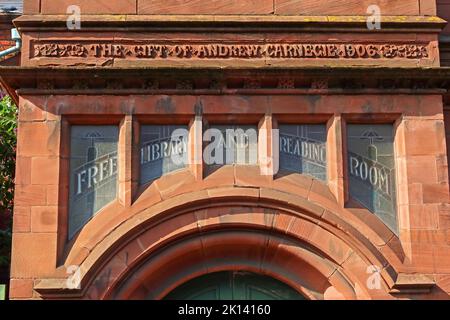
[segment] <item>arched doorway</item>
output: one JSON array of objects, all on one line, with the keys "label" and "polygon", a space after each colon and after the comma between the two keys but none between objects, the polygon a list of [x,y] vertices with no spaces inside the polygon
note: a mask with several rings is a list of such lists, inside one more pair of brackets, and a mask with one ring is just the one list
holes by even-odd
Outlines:
[{"label": "arched doorway", "polygon": [[[212,196],[204,192],[183,195],[167,204],[150,207],[145,201],[139,204],[142,211],[129,219],[97,245],[81,265],[83,272],[80,296],[87,299],[145,299],[158,300],[166,298],[172,291],[194,279],[217,272],[244,271],[277,279],[310,300],[333,299],[352,299],[389,298],[388,290],[396,271],[382,253],[388,253],[390,257],[395,255],[387,246],[382,248],[387,252],[378,252],[371,241],[360,243],[361,239],[367,239],[340,217],[348,217],[348,213],[328,211],[313,203],[301,201],[297,203],[294,196],[290,197],[283,203],[284,193],[269,190],[255,195],[255,199],[248,195],[243,198],[236,196],[225,196],[224,193],[245,194],[248,188],[232,187],[224,190],[217,188]],[[390,267],[381,272],[382,286],[375,290],[368,290],[366,284],[368,266],[386,265]],[[48,296],[66,296],[68,291],[52,291],[46,287],[41,292]]]},{"label": "arched doorway", "polygon": [[218,272],[201,276],[187,282],[175,289],[164,298],[167,300],[304,300],[305,297],[289,286],[273,278],[248,272],[238,271],[227,271],[225,272]]}]

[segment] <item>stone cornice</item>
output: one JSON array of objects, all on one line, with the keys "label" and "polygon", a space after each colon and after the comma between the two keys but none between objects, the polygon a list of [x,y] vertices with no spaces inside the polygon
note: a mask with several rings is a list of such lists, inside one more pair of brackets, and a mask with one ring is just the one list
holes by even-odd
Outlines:
[{"label": "stone cornice", "polygon": [[75,288],[67,288],[67,279],[42,279],[35,284],[33,289],[43,296],[45,296],[49,299],[53,298],[56,299],[64,297],[68,299],[80,299],[82,296],[82,290]]},{"label": "stone cornice", "polygon": [[[235,29],[246,32],[260,31],[265,28],[270,29],[271,33],[282,29],[297,30],[316,30],[333,31],[346,30],[368,32],[366,22],[368,16],[305,16],[237,15],[83,15],[82,23],[83,27],[82,32],[94,29],[111,30],[121,29],[132,30],[141,29],[149,31],[145,28],[152,27],[152,31],[165,30],[169,29],[186,31],[186,27],[190,30],[198,29],[202,30],[211,29],[215,31]],[[402,32],[439,32],[446,26],[446,21],[436,16],[383,16],[382,29],[375,32],[391,32],[395,30],[402,30]],[[67,15],[24,15],[14,20],[14,24],[22,31],[33,29],[51,30],[58,29],[67,31]]]},{"label": "stone cornice", "polygon": [[113,67],[95,67],[91,68],[69,67],[0,67],[0,78],[6,86],[23,94],[31,92],[42,94],[72,94],[76,93],[91,94],[254,94],[351,94],[366,93],[383,94],[388,93],[419,94],[424,93],[445,94],[450,88],[450,68],[423,68],[347,67],[259,68],[239,68],[165,67],[127,68]]}]

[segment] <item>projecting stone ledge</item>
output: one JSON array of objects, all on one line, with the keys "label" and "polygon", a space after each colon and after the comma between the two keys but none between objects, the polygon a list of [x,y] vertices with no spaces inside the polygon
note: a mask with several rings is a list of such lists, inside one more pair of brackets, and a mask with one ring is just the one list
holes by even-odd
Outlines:
[{"label": "projecting stone ledge", "polygon": [[43,279],[35,282],[33,289],[35,291],[39,294],[48,297],[59,298],[57,297],[63,295],[66,297],[72,298],[74,299],[82,297],[82,290],[76,286],[68,286],[69,282],[67,278],[56,279],[52,278],[53,279]]},{"label": "projecting stone ledge", "polygon": [[426,275],[420,274],[413,274],[399,273],[396,281],[392,287],[390,291],[391,294],[411,294],[428,293],[432,290],[436,283],[431,277]]},{"label": "projecting stone ledge", "polygon": [[[143,15],[117,14],[113,15],[103,14],[92,14],[90,15],[84,15],[82,22],[84,26],[104,28],[125,25],[129,28],[147,26],[162,26],[167,27],[174,26],[178,27],[182,25],[194,27],[226,27],[231,26],[236,27],[240,26],[275,27],[318,27],[329,28],[333,26],[338,27],[361,27],[367,30],[367,15],[361,15],[344,16],[304,15],[289,15],[285,16],[271,15],[204,15],[200,14],[176,15]],[[446,25],[446,21],[436,16],[383,16],[382,25],[384,30],[388,28],[402,28],[406,29],[416,27],[432,29],[443,29]],[[23,15],[13,21],[18,28],[24,27],[40,27],[44,28],[57,27],[67,28],[67,15]]]}]

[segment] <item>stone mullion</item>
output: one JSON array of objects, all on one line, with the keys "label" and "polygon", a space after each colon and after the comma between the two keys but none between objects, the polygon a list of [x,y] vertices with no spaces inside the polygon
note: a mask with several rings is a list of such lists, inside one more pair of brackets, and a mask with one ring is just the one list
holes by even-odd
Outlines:
[{"label": "stone mullion", "polygon": [[260,170],[260,174],[268,177],[272,179],[277,172],[279,168],[279,151],[278,136],[274,136],[274,129],[278,128],[277,122],[274,118],[272,114],[264,116],[260,121],[258,125],[259,134],[258,141],[258,154]]},{"label": "stone mullion", "polygon": [[132,170],[133,164],[133,155],[135,147],[133,145],[133,117],[127,114],[120,124],[119,145],[118,147],[119,151],[119,186],[118,199],[121,204],[127,207],[131,206],[133,199],[133,184],[135,181],[133,178],[133,172],[136,170]]},{"label": "stone mullion", "polygon": [[340,114],[336,114],[327,122],[327,168],[328,184],[332,192],[340,205],[344,206],[344,205],[348,198],[348,180],[346,176],[346,163],[345,122]]},{"label": "stone mullion", "polygon": [[132,120],[132,131],[131,138],[132,136],[131,146],[132,150],[131,169],[131,193],[132,201],[134,201],[134,198],[137,193],[140,186],[140,165],[141,167],[140,159],[141,149],[140,151],[141,141],[141,127],[139,122],[135,116],[131,116]]},{"label": "stone mullion", "polygon": [[202,122],[203,120],[201,115],[196,115],[195,118],[190,121],[189,126],[188,159],[188,165],[190,170],[197,180],[202,180],[203,178],[203,124]]},{"label": "stone mullion", "polygon": [[410,226],[409,194],[408,187],[408,177],[406,157],[405,138],[405,124],[404,117],[399,118],[394,125],[395,129],[394,151],[395,157],[396,183],[397,203],[398,225],[399,231],[399,235],[404,253],[407,258],[411,260],[412,254]]}]

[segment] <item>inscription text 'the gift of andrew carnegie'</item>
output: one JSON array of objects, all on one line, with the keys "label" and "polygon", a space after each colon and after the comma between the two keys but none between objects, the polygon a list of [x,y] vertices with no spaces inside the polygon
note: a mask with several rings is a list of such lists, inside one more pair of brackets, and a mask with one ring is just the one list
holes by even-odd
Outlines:
[{"label": "inscription text 'the gift of andrew carnegie'", "polygon": [[45,57],[52,58],[77,57],[81,58],[94,57],[112,58],[163,59],[188,59],[192,58],[203,59],[302,59],[378,59],[382,58],[387,59],[420,59],[429,57],[429,49],[427,45],[409,44],[348,44],[326,43],[254,44],[164,44],[158,43],[124,44],[98,43],[93,44],[73,43],[33,43],[33,58]]}]

